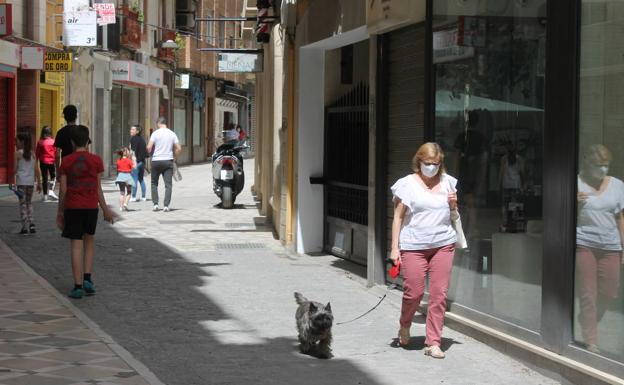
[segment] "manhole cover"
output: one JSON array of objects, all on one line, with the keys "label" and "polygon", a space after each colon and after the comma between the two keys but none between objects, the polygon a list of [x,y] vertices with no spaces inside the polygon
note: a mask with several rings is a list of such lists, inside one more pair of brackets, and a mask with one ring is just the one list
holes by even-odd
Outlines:
[{"label": "manhole cover", "polygon": [[218,243],[215,245],[217,249],[262,249],[266,247],[265,244],[261,243]]}]

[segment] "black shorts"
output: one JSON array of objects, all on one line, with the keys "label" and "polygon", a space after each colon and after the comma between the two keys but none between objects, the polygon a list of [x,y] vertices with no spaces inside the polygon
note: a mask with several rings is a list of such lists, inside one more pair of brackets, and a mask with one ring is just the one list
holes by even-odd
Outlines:
[{"label": "black shorts", "polygon": [[64,228],[62,233],[62,237],[78,240],[81,240],[85,234],[91,235],[95,234],[98,217],[98,208],[93,209],[64,209]]}]

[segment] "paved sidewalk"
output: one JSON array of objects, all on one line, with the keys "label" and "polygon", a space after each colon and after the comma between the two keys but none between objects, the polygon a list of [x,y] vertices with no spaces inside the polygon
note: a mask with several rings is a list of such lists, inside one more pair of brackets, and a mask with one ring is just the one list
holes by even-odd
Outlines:
[{"label": "paved sidewalk", "polygon": [[133,385],[162,384],[145,367],[133,358],[127,351],[117,344],[82,313],[16,256],[1,240],[0,243],[0,385],[63,385],[67,384],[80,385],[84,384]]},{"label": "paved sidewalk", "polygon": [[[379,301],[379,288],[368,289],[363,285],[362,268],[329,255],[303,256],[288,254],[273,235],[249,191],[252,179],[253,161],[246,161],[247,186],[233,210],[221,210],[212,191],[209,165],[198,165],[182,168],[183,182],[175,183],[170,213],[151,212],[151,201],[131,203],[131,211],[123,214],[123,219],[111,226],[100,222],[97,233],[94,279],[99,290],[96,296],[71,302],[168,385],[245,384],[293,385],[394,384],[556,384],[553,380],[543,376],[524,365],[471,338],[446,328],[442,345],[448,350],[446,360],[434,360],[423,355],[424,325],[420,316],[412,327],[412,342],[406,350],[396,345],[399,309],[396,302],[387,299],[374,311],[356,322],[334,326],[334,359],[319,360],[298,353],[294,317],[296,306],[292,292],[299,291],[311,299],[323,302],[331,301],[336,321],[346,321],[364,313]],[[59,292],[64,293],[71,285],[67,245],[59,236],[53,222],[54,205],[37,203],[35,211],[39,233],[28,239],[15,235],[17,223],[8,221],[0,222],[0,237]],[[17,220],[17,204],[0,200],[0,217]],[[104,186],[110,206],[117,207],[117,190],[109,180]]]}]

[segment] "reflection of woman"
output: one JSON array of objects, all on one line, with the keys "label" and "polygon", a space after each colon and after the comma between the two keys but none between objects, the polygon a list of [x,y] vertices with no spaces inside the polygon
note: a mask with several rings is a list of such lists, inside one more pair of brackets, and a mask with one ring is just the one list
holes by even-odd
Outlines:
[{"label": "reflection of woman", "polygon": [[503,226],[507,226],[510,225],[507,216],[509,208],[509,203],[514,200],[518,199],[523,189],[525,181],[524,172],[524,160],[515,150],[514,145],[510,144],[507,147],[507,153],[501,157],[500,171],[499,176],[499,186],[502,192],[502,220]]},{"label": "reflection of woman", "polygon": [[425,287],[425,275],[429,273],[429,297],[426,324],[425,354],[437,358],[444,358],[445,354],[441,349],[441,336],[446,306],[446,300],[451,272],[456,234],[451,224],[450,214],[457,206],[456,186],[457,180],[446,174],[443,163],[444,155],[439,145],[435,143],[425,143],[418,150],[412,161],[412,166],[415,172],[398,180],[391,188],[394,198],[394,216],[392,226],[392,249],[390,257],[395,264],[400,257],[404,288],[400,320],[399,343],[404,346],[409,343],[412,320],[423,296]]},{"label": "reflection of woman", "polygon": [[612,155],[604,145],[595,144],[588,147],[581,161],[581,169],[578,178],[578,201],[577,242],[576,263],[580,309],[579,319],[583,338],[588,350],[597,352],[597,325],[605,314],[609,304],[617,295],[624,238],[624,183],[618,179],[607,175]]}]

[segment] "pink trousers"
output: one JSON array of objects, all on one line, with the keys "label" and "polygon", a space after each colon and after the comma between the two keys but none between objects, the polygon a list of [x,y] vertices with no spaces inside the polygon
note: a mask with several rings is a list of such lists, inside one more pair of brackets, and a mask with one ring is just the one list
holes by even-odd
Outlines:
[{"label": "pink trousers", "polygon": [[579,321],[580,321],[583,339],[586,344],[597,344],[597,325],[604,315],[611,301],[617,297],[620,275],[621,252],[596,249],[577,245],[576,261],[577,275],[577,289],[580,305]]},{"label": "pink trousers", "polygon": [[429,297],[426,324],[426,335],[425,344],[430,346],[435,345],[440,345],[446,307],[446,301],[452,267],[455,246],[452,244],[438,248],[422,250],[401,250],[401,269],[403,277],[403,295],[400,322],[401,327],[406,328],[410,327],[414,316],[424,295],[426,274],[429,273]]}]

